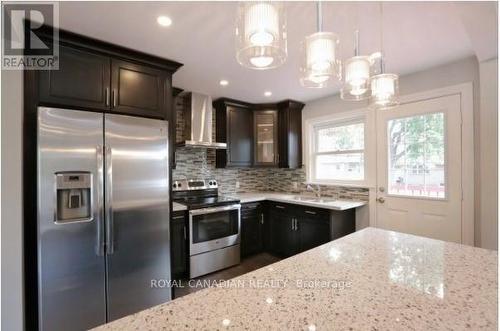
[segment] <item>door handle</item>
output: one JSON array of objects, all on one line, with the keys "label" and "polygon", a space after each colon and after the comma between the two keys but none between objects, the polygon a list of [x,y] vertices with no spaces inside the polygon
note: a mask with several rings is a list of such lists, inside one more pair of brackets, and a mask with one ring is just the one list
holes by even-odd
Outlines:
[{"label": "door handle", "polygon": [[281,209],[285,209],[285,207],[284,206],[276,205],[275,206],[276,208]]},{"label": "door handle", "polygon": [[116,108],[117,102],[117,97],[116,93],[117,94],[115,89],[112,90],[113,107],[114,108]]},{"label": "door handle", "polygon": [[188,239],[187,238],[186,231],[186,226],[183,227],[184,236],[184,240]]},{"label": "door handle", "polygon": [[292,218],[291,221],[291,230],[294,231],[294,218]]},{"label": "door handle", "polygon": [[298,221],[295,217],[295,231],[299,230],[298,229]]},{"label": "door handle", "polygon": [[380,203],[384,203],[385,201],[386,200],[382,197],[380,197],[376,200]]},{"label": "door handle", "polygon": [[105,105],[108,107],[110,103],[109,89],[107,86],[105,89]]},{"label": "door handle", "polygon": [[260,219],[262,225],[263,223],[264,225],[264,215],[265,214],[261,213],[261,221]]},{"label": "door handle", "polygon": [[97,202],[96,219],[97,234],[96,253],[99,256],[103,256],[105,253],[105,240],[104,235],[105,231],[104,229],[103,208],[102,193],[104,189],[103,164],[103,149],[102,145],[97,145],[96,148],[97,174],[97,183],[96,198]]},{"label": "door handle", "polygon": [[305,213],[313,215],[316,215],[316,212],[307,210],[306,209]]},{"label": "door handle", "polygon": [[105,205],[106,213],[105,211],[106,231],[106,250],[108,255],[114,254],[114,235],[113,230],[114,224],[113,220],[112,191],[112,151],[110,147],[106,145],[105,150],[106,154],[105,161],[106,172],[105,195]]}]

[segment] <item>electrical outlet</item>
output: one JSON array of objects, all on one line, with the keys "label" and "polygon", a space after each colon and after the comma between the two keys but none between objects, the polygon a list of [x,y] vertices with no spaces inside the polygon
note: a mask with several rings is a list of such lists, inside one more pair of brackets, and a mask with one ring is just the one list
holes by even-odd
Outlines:
[{"label": "electrical outlet", "polygon": [[236,185],[235,185],[238,190],[240,187],[240,182],[238,181],[236,181]]}]

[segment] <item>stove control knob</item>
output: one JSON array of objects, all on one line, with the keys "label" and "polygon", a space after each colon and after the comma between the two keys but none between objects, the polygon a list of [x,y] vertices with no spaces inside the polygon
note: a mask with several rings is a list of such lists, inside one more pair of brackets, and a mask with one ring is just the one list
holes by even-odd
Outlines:
[{"label": "stove control knob", "polygon": [[182,187],[182,183],[178,183],[178,187],[181,188]]},{"label": "stove control knob", "polygon": [[173,187],[174,189],[177,188],[177,183],[173,183]]}]

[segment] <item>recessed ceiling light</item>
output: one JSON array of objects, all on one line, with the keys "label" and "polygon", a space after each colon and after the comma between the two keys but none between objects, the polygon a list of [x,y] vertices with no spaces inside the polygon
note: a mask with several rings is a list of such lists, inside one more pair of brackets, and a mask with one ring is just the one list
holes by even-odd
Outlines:
[{"label": "recessed ceiling light", "polygon": [[171,25],[172,23],[172,19],[167,16],[159,16],[157,19],[158,24],[160,24],[162,26],[167,27]]},{"label": "recessed ceiling light", "polygon": [[230,83],[226,80],[220,80],[219,84],[222,86],[226,86]]},{"label": "recessed ceiling light", "polygon": [[264,91],[264,96],[269,97],[273,94],[272,93],[271,91],[266,91],[265,93]]}]

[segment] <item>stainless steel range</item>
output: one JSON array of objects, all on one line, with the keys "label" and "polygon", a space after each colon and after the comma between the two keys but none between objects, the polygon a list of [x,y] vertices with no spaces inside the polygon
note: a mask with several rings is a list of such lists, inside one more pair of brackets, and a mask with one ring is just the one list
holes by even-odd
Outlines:
[{"label": "stainless steel range", "polygon": [[173,200],[187,206],[189,215],[189,243],[190,279],[235,265],[240,263],[240,201],[236,199],[218,195],[218,185],[216,180],[182,180],[172,182]]}]

